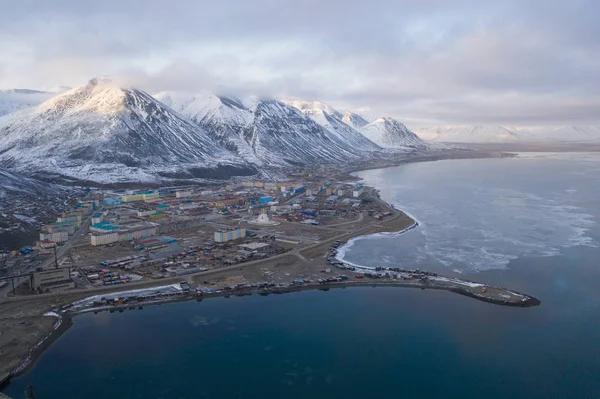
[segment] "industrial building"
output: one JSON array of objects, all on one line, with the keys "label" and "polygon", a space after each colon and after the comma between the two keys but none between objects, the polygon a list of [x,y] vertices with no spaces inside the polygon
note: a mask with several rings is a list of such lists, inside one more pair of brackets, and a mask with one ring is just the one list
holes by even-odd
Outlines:
[{"label": "industrial building", "polygon": [[70,268],[66,267],[62,268],[59,268],[32,273],[31,278],[31,286],[33,290],[44,292],[49,291],[58,291],[66,289],[74,288],[75,284],[70,276]]},{"label": "industrial building", "polygon": [[216,231],[214,234],[214,241],[220,243],[238,239],[246,236],[246,228],[237,228],[235,229],[229,229],[225,231]]},{"label": "industrial building", "polygon": [[266,248],[270,246],[271,245],[267,243],[255,242],[250,242],[252,243],[238,245],[240,248],[253,251],[258,250],[260,250]]},{"label": "industrial building", "polygon": [[160,248],[173,243],[176,243],[176,239],[172,237],[168,236],[158,236],[154,237],[134,240],[134,247],[139,250],[152,250]]}]

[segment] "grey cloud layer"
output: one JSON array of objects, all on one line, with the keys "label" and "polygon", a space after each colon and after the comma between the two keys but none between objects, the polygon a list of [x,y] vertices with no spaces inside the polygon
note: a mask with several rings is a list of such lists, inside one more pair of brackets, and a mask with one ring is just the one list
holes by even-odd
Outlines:
[{"label": "grey cloud layer", "polygon": [[291,1],[277,0],[231,1],[114,1],[94,2],[57,0],[53,1],[0,1],[0,66],[0,87],[38,87],[62,84],[76,85],[96,75],[112,74],[149,90],[208,90],[224,86],[235,92],[323,99],[341,108],[362,109],[373,115],[389,115],[421,123],[599,124],[600,94],[600,23],[600,3],[593,1],[425,1]]}]

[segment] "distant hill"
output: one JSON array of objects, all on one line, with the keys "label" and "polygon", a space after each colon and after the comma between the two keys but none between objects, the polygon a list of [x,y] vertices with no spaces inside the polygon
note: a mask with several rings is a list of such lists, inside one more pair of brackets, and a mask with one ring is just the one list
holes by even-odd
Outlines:
[{"label": "distant hill", "polygon": [[536,128],[521,128],[491,125],[478,125],[476,126],[442,126],[427,128],[417,129],[416,132],[421,138],[433,141],[449,143],[517,143],[521,142],[526,143],[538,142],[545,143],[557,142],[566,143],[589,143],[600,144],[600,127],[592,126],[535,127]]}]

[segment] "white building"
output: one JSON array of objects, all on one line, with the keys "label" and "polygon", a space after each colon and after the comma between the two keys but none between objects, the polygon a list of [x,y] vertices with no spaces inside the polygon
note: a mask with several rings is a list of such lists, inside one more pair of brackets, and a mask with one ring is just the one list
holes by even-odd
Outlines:
[{"label": "white building", "polygon": [[142,225],[131,226],[126,229],[119,229],[121,230],[106,233],[91,235],[91,245],[97,246],[98,245],[105,245],[117,242],[126,241],[131,241],[136,239],[150,237],[158,234],[158,229],[159,225],[154,223],[140,224]]},{"label": "white building", "polygon": [[95,235],[91,235],[91,245],[95,246],[104,245],[110,244],[119,241],[119,235],[116,231],[111,233]]},{"label": "white building", "polygon": [[46,240],[56,242],[54,243],[59,243],[68,241],[68,232],[66,231],[56,231],[51,233],[45,232],[40,233],[40,240],[42,241]]},{"label": "white building", "polygon": [[362,186],[354,190],[353,191],[353,197],[357,198],[361,196],[366,190],[367,189],[363,186]]},{"label": "white building", "polygon": [[189,191],[177,191],[176,194],[176,198],[183,198],[191,196],[193,194]]}]

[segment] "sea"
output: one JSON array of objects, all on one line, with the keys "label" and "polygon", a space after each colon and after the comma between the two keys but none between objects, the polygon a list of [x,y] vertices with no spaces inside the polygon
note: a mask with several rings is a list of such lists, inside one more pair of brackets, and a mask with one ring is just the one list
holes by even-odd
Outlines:
[{"label": "sea", "polygon": [[383,199],[414,216],[420,226],[404,234],[381,234],[352,240],[342,254],[347,262],[368,265],[395,265],[425,269],[506,287],[533,295],[542,302],[537,308],[513,308],[494,305],[444,291],[386,287],[369,287],[305,291],[279,295],[220,298],[159,305],[117,313],[84,314],[73,318],[73,326],[52,344],[29,371],[11,381],[3,392],[20,399],[28,385],[33,383],[36,399],[105,398],[491,398],[600,398],[600,153],[520,153],[515,158],[436,161],[358,172],[360,178],[379,189]]}]

